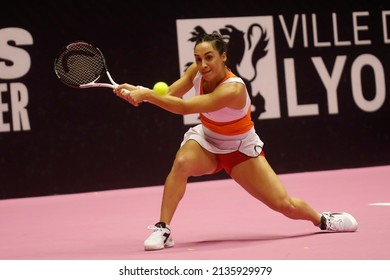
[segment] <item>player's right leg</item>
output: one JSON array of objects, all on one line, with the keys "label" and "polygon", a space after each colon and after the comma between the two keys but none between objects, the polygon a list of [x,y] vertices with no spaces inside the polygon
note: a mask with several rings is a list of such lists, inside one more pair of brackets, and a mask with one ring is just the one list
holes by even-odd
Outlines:
[{"label": "player's right leg", "polygon": [[145,250],[155,250],[162,249],[165,247],[171,247],[175,244],[171,235],[170,224],[177,207],[185,192],[188,179],[191,176],[199,176],[213,173],[217,167],[217,161],[215,155],[202,148],[195,140],[189,140],[180,148],[176,155],[172,168],[165,181],[160,216],[160,221],[155,225],[148,228],[154,231],[153,232],[144,243]]}]

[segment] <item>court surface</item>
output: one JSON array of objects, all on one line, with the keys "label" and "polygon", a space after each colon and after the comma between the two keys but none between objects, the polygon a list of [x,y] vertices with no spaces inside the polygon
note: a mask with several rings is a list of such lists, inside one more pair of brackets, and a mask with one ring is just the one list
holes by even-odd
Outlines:
[{"label": "court surface", "polygon": [[232,180],[220,180],[192,183],[188,185],[186,194],[180,205],[171,225],[176,246],[165,250],[148,252],[143,250],[143,241],[151,233],[146,227],[156,222],[159,215],[160,202],[163,186],[156,186],[78,194],[4,200],[0,200],[0,259],[5,260],[169,260],[255,260],[259,259],[274,260],[390,260],[390,166],[375,167],[289,174],[282,174],[280,178],[291,195],[304,199],[318,211],[345,211],[354,215],[359,223],[359,231],[352,233],[324,233],[308,222],[290,220],[268,208],[253,198]]}]

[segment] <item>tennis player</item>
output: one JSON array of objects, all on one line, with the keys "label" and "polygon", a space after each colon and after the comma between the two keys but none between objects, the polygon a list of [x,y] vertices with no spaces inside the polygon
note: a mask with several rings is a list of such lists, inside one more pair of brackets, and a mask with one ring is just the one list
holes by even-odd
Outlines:
[{"label": "tennis player", "polygon": [[[263,149],[264,144],[256,133],[251,116],[251,105],[250,98],[243,80],[230,71],[226,64],[227,58],[227,45],[219,33],[215,33],[202,35],[196,42],[194,49],[195,62],[186,70],[185,74],[169,87],[167,95],[163,96],[156,94],[153,90],[128,84],[123,84],[114,89],[115,94],[135,106],[146,101],[173,113],[182,115],[187,114],[199,113],[201,123],[189,129],[186,133],[165,182],[159,221],[153,226],[148,226],[153,232],[144,242],[144,250],[157,250],[174,246],[170,224],[179,203],[184,195],[189,177],[216,173],[223,169],[245,190],[251,195],[272,209],[291,219],[309,221],[315,226],[323,230],[335,232],[349,232],[356,231],[358,226],[357,222],[353,216],[345,212],[317,212],[307,203],[301,199],[290,196],[276,174],[267,161]],[[182,99],[183,95],[193,87],[197,93],[194,97]]]}]

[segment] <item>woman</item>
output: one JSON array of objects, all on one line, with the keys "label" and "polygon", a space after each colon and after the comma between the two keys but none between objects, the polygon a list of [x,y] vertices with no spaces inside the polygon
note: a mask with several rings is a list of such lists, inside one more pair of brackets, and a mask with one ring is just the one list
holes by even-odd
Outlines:
[{"label": "woman", "polygon": [[[301,199],[290,197],[278,177],[268,163],[263,152],[263,143],[255,131],[251,116],[251,109],[250,98],[242,79],[238,77],[226,66],[227,54],[227,46],[220,34],[215,32],[211,34],[205,34],[195,42],[194,52],[195,62],[186,70],[185,74],[170,86],[167,95],[163,96],[158,95],[152,90],[142,87],[125,84],[118,86],[114,91],[118,96],[136,106],[145,101],[160,107],[175,114],[187,114],[200,113],[201,124],[189,129],[185,135],[181,146],[176,155],[172,168],[165,181],[159,222],[148,228],[154,231],[144,242],[145,250],[156,250],[174,246],[174,242],[171,233],[170,224],[176,209],[185,192],[187,182],[189,177],[215,173],[223,169],[241,186],[251,195],[272,209],[292,219],[309,221],[323,230],[334,231],[357,231],[357,223],[353,216],[347,213],[319,213]],[[196,93],[194,97],[186,99],[181,97],[193,87]]]}]

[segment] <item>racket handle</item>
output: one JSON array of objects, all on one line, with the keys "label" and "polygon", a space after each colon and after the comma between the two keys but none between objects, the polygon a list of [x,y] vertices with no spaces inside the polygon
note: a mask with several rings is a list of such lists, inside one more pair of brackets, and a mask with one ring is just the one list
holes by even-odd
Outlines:
[{"label": "racket handle", "polygon": [[130,91],[126,89],[122,89],[122,91],[126,94],[131,94],[131,91]]},{"label": "racket handle", "polygon": [[[131,91],[130,91],[126,89],[122,89],[122,91],[126,94],[131,94]],[[137,88],[142,89],[149,89],[146,87],[138,85]],[[147,100],[143,100],[143,102],[149,102]]]},{"label": "racket handle", "polygon": [[[129,94],[132,92],[126,89],[122,89],[124,93]],[[145,87],[139,85],[135,87],[138,87],[136,88],[143,89],[147,89],[149,88]],[[111,88],[115,88],[117,86],[114,86]]]},{"label": "racket handle", "polygon": [[98,87],[110,88],[114,89],[116,86],[111,84],[105,83],[96,83],[92,82],[92,83],[80,85],[79,88],[83,89],[88,88],[100,88]]}]

